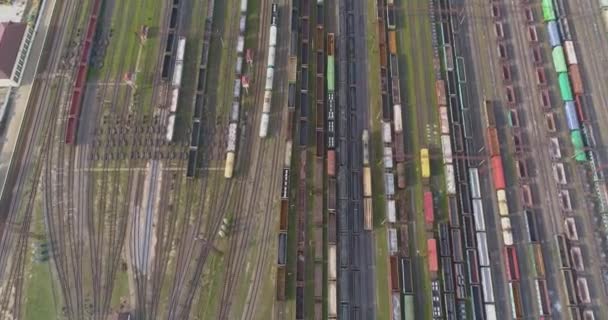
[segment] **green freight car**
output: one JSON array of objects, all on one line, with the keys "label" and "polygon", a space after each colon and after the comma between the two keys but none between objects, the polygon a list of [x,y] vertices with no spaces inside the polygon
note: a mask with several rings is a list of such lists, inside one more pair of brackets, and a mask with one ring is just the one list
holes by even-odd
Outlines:
[{"label": "green freight car", "polygon": [[562,46],[557,46],[552,50],[552,55],[554,67],[557,73],[565,73],[567,72],[567,68],[566,61],[563,48]]},{"label": "green freight car", "polygon": [[414,296],[410,295],[403,295],[403,314],[402,318],[406,319],[407,320],[411,319],[415,319],[414,302]]},{"label": "green freight car", "polygon": [[573,130],[571,133],[571,140],[574,147],[574,157],[578,162],[582,162],[587,161],[586,153],[585,153],[583,140],[582,137],[580,130]]},{"label": "green freight car", "polygon": [[546,22],[556,20],[555,10],[553,5],[553,1],[551,0],[542,0],[541,5],[543,13],[543,18],[545,23]]},{"label": "green freight car", "polygon": [[571,87],[567,72],[563,72],[558,74],[558,82],[561,96],[563,101],[573,101],[573,96]]}]

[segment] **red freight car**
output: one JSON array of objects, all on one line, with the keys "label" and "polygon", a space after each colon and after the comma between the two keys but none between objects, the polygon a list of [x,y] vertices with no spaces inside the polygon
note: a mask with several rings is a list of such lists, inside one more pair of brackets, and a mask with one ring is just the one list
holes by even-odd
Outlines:
[{"label": "red freight car", "polygon": [[586,116],[583,110],[582,101],[580,100],[582,100],[580,95],[576,95],[575,98],[575,105],[577,110],[577,114],[580,121],[582,122],[586,122],[587,120]]},{"label": "red freight car", "polygon": [[427,249],[428,263],[429,271],[432,272],[438,272],[438,264],[437,247],[435,238],[431,238],[427,240]]},{"label": "red freight car", "polygon": [[504,252],[506,265],[506,269],[507,275],[509,281],[518,281],[520,277],[517,255],[515,247],[511,246],[506,246]]},{"label": "red freight car", "polygon": [[430,191],[426,191],[425,193],[424,191],[424,209],[425,221],[427,225],[428,226],[432,228],[432,226],[434,222],[434,217],[433,198],[432,194]]},{"label": "red freight car", "polygon": [[580,73],[579,66],[575,64],[572,64],[568,67],[569,71],[570,79],[572,86],[572,90],[575,95],[582,95],[584,92],[583,88],[581,75]]},{"label": "red freight car", "polygon": [[391,288],[393,292],[399,292],[399,283],[398,268],[397,257],[393,255],[392,254],[389,258],[390,266],[390,274]]},{"label": "red freight car", "polygon": [[437,102],[439,106],[447,106],[447,101],[445,85],[445,81],[443,80],[436,80],[435,87],[437,99]]},{"label": "red freight car", "polygon": [[502,160],[499,154],[498,156],[493,156],[491,159],[491,165],[492,169],[493,179],[494,186],[496,190],[505,189],[506,183],[505,185],[505,181]]},{"label": "red freight car", "polygon": [[282,231],[287,231],[288,223],[288,218],[289,200],[287,199],[282,199],[281,202],[280,216],[280,220],[279,229]]},{"label": "red freight car", "polygon": [[336,172],[335,171],[335,150],[328,150],[327,153],[327,173],[329,177],[335,177]]}]

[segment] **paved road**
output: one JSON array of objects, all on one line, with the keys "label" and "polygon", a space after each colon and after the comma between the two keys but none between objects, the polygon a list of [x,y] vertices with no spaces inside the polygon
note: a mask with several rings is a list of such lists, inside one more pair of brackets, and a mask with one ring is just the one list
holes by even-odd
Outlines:
[{"label": "paved road", "polygon": [[[338,5],[339,28],[337,28],[338,80],[338,157],[339,161],[338,176],[338,216],[339,234],[340,268],[338,281],[339,297],[341,304],[338,317],[342,319],[375,319],[375,290],[374,286],[375,280],[372,237],[371,233],[363,231],[362,224],[363,220],[361,172],[362,168],[362,149],[361,136],[368,123],[368,104],[366,56],[367,49],[366,44],[365,15],[366,1],[351,1],[341,0]],[[349,38],[354,39],[354,48],[348,48]]]},{"label": "paved road", "polygon": [[[15,178],[13,174],[19,172],[20,168],[14,168],[9,176],[9,169],[14,159],[18,159],[21,155],[15,152],[17,149],[17,141],[22,131],[22,124],[27,109],[38,68],[39,63],[42,59],[43,54],[42,50],[46,43],[47,35],[51,25],[51,17],[55,9],[56,0],[47,0],[45,3],[45,8],[39,19],[39,23],[38,30],[35,35],[28,60],[23,75],[21,86],[13,92],[12,100],[9,104],[9,109],[6,120],[5,136],[0,153],[0,195],[4,203],[8,200],[6,192],[13,191],[10,189],[5,189],[6,185],[12,186]],[[17,161],[15,165],[22,165],[22,161]],[[44,57],[48,54],[49,47]],[[33,112],[30,107],[29,112]]]}]

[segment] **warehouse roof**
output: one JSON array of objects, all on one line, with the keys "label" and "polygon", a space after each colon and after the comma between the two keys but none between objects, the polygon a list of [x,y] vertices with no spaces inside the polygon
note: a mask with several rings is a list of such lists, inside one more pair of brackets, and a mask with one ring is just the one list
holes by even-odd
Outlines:
[{"label": "warehouse roof", "polygon": [[24,33],[27,25],[23,23],[4,22],[6,23],[0,23],[0,78],[5,79],[11,76],[15,61],[17,57]]}]

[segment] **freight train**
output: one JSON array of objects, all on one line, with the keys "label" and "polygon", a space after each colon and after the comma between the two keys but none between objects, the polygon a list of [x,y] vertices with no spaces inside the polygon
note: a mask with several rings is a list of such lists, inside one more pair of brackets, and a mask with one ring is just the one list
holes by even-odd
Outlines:
[{"label": "freight train", "polygon": [[277,27],[278,21],[278,7],[276,3],[273,3],[271,7],[271,23],[269,31],[269,37],[268,52],[266,76],[264,91],[264,97],[262,109],[262,113],[260,122],[259,135],[262,139],[268,135],[269,121],[272,97],[274,75],[277,38],[278,31]]},{"label": "freight train", "polygon": [[326,134],[327,140],[327,173],[330,178],[335,178],[336,172],[336,154],[335,145],[336,123],[335,78],[335,35],[332,33],[327,33],[327,69],[326,73],[327,95],[327,108],[326,112],[327,126],[327,130]]},{"label": "freight train", "polygon": [[572,41],[564,41],[565,51],[562,45],[562,40],[557,26],[557,22],[559,18],[552,0],[542,0],[541,4],[543,15],[543,19],[546,24],[549,36],[549,41],[552,48],[552,56],[554,68],[558,76],[558,82],[560,93],[567,119],[567,124],[570,131],[570,136],[574,149],[574,159],[579,162],[584,162],[588,160],[585,150],[585,144],[583,138],[582,129],[578,119],[584,120],[584,114],[583,116],[580,96],[583,94],[582,81],[574,48]]},{"label": "freight train", "polygon": [[248,0],[241,0],[240,9],[239,37],[238,37],[236,46],[237,58],[235,69],[235,78],[233,88],[233,98],[229,120],[227,138],[226,157],[224,171],[224,178],[232,178],[234,169],[237,147],[239,115],[241,100],[242,76],[245,37]]},{"label": "freight train", "polygon": [[72,88],[72,92],[70,100],[70,106],[66,125],[65,138],[65,144],[73,144],[76,142],[76,138],[80,113],[81,113],[82,103],[85,93],[85,85],[89,62],[93,48],[93,42],[96,32],[98,24],[98,19],[101,8],[102,0],[95,0],[91,14],[88,21],[85,39],[81,49],[79,62],[76,74],[76,78]]},{"label": "freight train", "polygon": [[371,171],[369,157],[369,132],[365,129],[362,134],[363,152],[363,205],[364,215],[363,228],[368,231],[372,230],[372,194]]},{"label": "freight train", "polygon": [[[177,110],[182,77],[183,72],[186,41],[186,37],[179,37],[178,40],[176,55],[175,59],[175,63],[171,85],[171,97],[169,109],[170,114],[168,118],[166,137],[167,141],[172,141],[173,139],[175,124],[175,114]],[[200,124],[200,120],[193,125],[193,131],[199,132]]]}]

